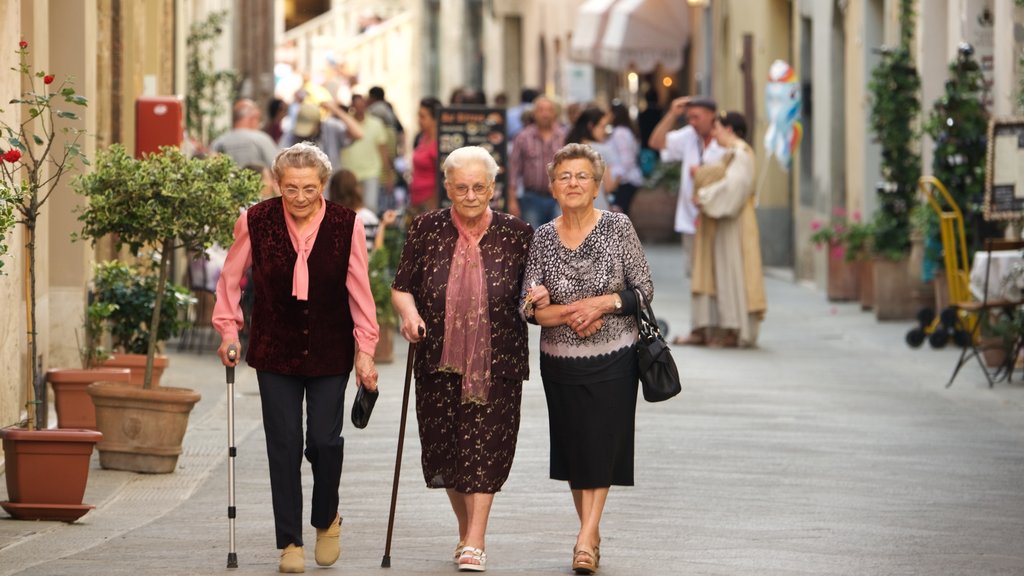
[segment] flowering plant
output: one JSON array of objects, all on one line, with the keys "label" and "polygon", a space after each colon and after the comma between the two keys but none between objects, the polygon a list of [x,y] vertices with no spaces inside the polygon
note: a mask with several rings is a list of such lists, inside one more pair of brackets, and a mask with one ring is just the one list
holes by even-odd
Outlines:
[{"label": "flowering plant", "polygon": [[817,219],[811,222],[812,233],[810,237],[811,242],[820,250],[827,246],[831,256],[844,258],[847,262],[853,261],[864,254],[868,250],[873,230],[871,223],[862,221],[860,211],[855,211],[850,215],[842,208],[835,208],[829,221],[825,223]]},{"label": "flowering plant", "polygon": [[39,422],[45,424],[45,406],[40,406],[45,381],[38,377],[35,306],[36,301],[35,266],[36,228],[41,209],[67,172],[75,169],[77,163],[88,164],[79,143],[85,131],[68,123],[79,119],[74,109],[87,106],[87,99],[76,93],[70,78],[58,79],[54,74],[33,70],[29,62],[29,43],[23,39],[18,46],[19,66],[12,69],[21,76],[15,82],[28,89],[9,102],[21,107],[20,123],[10,125],[2,116],[4,110],[0,108],[0,256],[7,251],[7,234],[15,223],[24,224],[26,231],[25,247],[28,264],[27,325],[31,395],[40,415]]}]

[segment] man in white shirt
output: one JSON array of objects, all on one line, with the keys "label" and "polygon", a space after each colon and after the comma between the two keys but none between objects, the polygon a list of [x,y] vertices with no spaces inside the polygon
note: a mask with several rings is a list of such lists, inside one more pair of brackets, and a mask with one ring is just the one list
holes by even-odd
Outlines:
[{"label": "man in white shirt", "polygon": [[[661,162],[682,161],[680,190],[676,206],[675,228],[682,236],[686,275],[690,275],[692,249],[699,211],[693,201],[693,173],[700,165],[717,161],[723,156],[724,151],[711,135],[717,112],[717,105],[713,99],[706,97],[691,97],[687,96],[675,99],[650,136],[648,146],[660,152]],[[675,130],[678,118],[684,114],[688,125]],[[681,340],[677,338],[673,343],[687,343]]]}]

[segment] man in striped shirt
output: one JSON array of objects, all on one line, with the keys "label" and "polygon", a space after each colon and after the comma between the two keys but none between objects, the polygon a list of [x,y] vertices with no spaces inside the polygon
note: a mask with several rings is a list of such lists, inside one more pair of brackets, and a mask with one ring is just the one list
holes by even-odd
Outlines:
[{"label": "man in striped shirt", "polygon": [[[544,96],[540,96],[534,100],[533,115],[533,123],[523,129],[513,141],[508,165],[507,206],[508,212],[525,220],[535,229],[555,218],[558,212],[558,206],[550,191],[547,164],[553,159],[555,152],[563,146],[567,130],[557,120],[557,112],[554,102]],[[516,191],[521,179],[524,190],[522,199],[517,198]]]}]

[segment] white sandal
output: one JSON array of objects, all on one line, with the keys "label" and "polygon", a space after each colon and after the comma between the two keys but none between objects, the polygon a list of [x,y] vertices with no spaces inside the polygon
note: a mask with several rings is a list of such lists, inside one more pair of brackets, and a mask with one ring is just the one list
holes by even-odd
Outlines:
[{"label": "white sandal", "polygon": [[[486,571],[486,561],[487,557],[485,552],[481,549],[465,546],[462,550],[459,558],[458,571],[465,571],[482,572]],[[462,563],[461,560],[467,557],[479,563]]]},{"label": "white sandal", "polygon": [[454,550],[453,559],[453,563],[458,567],[460,557],[461,557],[463,549],[465,548],[464,543],[460,540],[457,544]]}]

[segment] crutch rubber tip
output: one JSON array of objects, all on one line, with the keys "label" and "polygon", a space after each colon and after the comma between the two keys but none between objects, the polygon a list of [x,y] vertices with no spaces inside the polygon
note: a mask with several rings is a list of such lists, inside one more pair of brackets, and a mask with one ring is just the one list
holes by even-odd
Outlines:
[{"label": "crutch rubber tip", "polygon": [[390,560],[390,556],[384,556],[381,563],[381,567],[384,568],[390,568],[391,564]]},{"label": "crutch rubber tip", "polygon": [[237,558],[237,554],[232,552],[228,554],[227,568],[238,568]]}]

